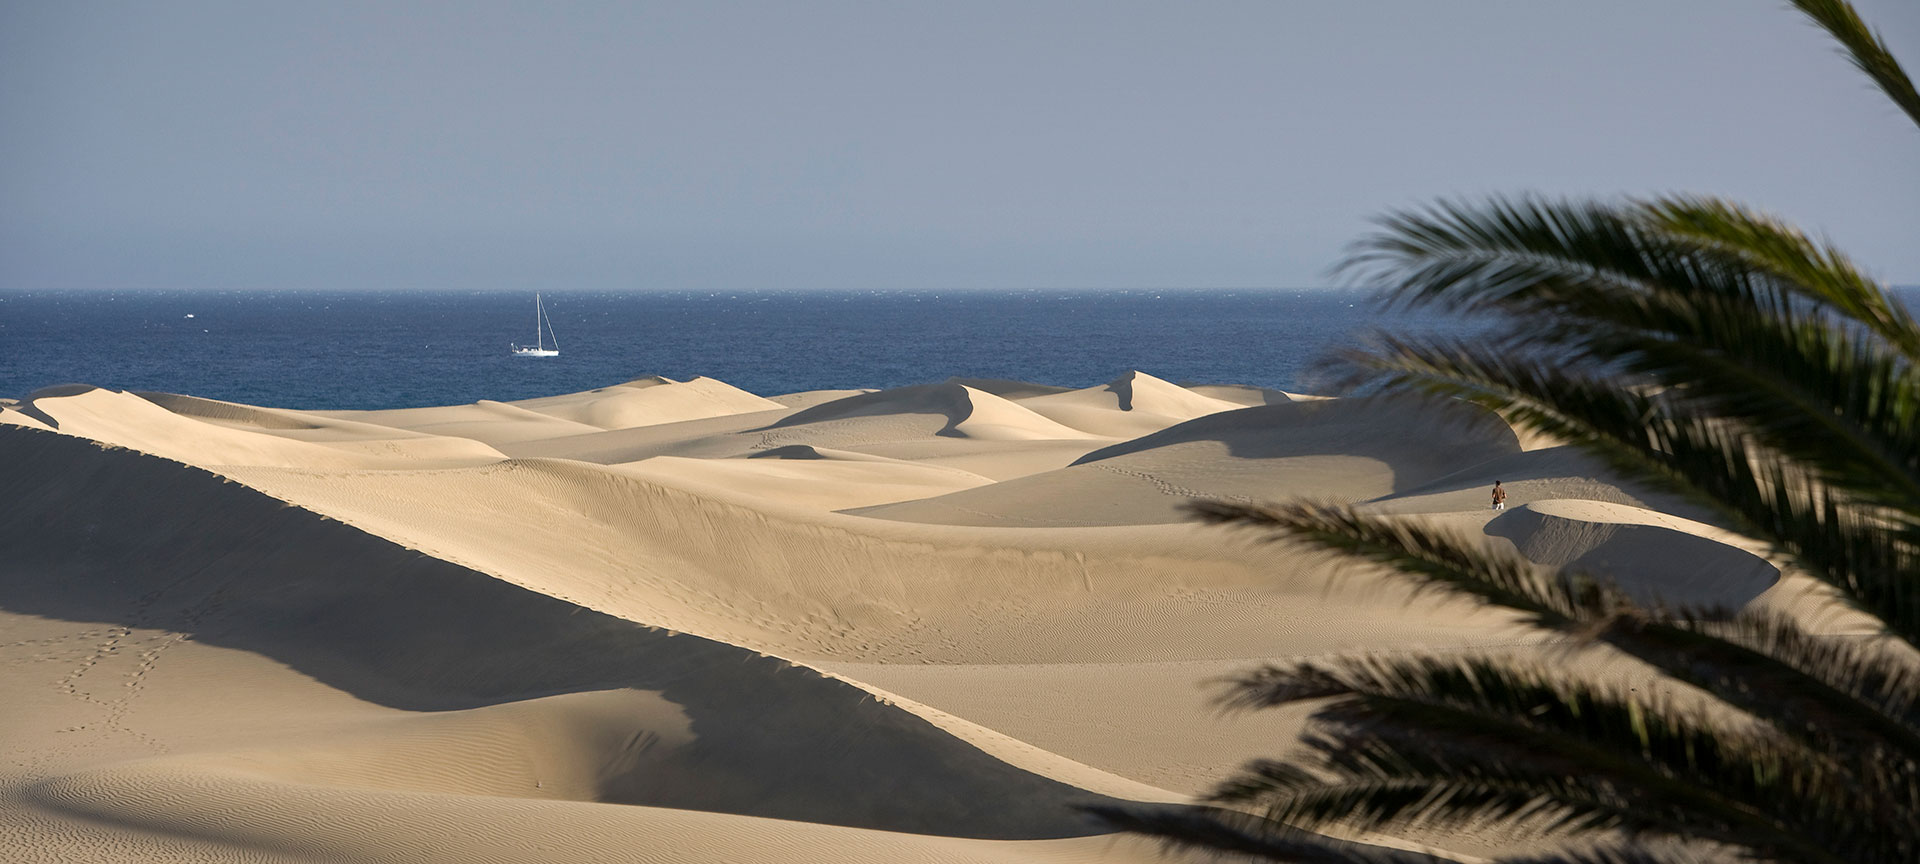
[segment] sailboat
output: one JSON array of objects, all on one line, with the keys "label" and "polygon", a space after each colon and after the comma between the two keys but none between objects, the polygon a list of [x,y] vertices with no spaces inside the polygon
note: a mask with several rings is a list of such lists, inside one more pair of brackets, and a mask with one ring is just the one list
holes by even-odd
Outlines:
[{"label": "sailboat", "polygon": [[[529,347],[511,344],[512,354],[519,357],[553,357],[559,355],[557,335],[553,334],[551,321],[545,312],[539,294],[536,292],[536,346]],[[552,335],[553,346],[550,350],[545,344],[547,335]]]}]

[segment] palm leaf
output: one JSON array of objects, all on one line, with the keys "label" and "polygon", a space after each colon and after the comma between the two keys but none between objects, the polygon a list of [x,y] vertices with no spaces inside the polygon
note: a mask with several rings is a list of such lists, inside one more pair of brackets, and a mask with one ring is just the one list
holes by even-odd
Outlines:
[{"label": "palm leaf", "polygon": [[1823,484],[1808,482],[1819,473],[1757,443],[1739,427],[1714,417],[1677,414],[1658,396],[1619,388],[1613,382],[1549,368],[1480,344],[1446,340],[1412,340],[1387,337],[1380,352],[1363,358],[1376,382],[1390,388],[1409,389],[1462,398],[1496,411],[1518,425],[1574,441],[1618,470],[1676,492],[1725,516],[1738,531],[1777,543],[1793,560],[1840,590],[1848,601],[1886,623],[1889,631],[1911,643],[1920,640],[1920,581],[1910,577],[1920,559],[1920,540],[1907,514],[1860,507]]},{"label": "palm leaf", "polygon": [[[1730,617],[1720,610],[1646,609],[1602,580],[1576,575],[1542,576],[1527,560],[1501,548],[1403,519],[1364,514],[1349,507],[1303,503],[1271,506],[1199,501],[1190,508],[1204,521],[1257,529],[1271,539],[1287,538],[1313,549],[1389,566],[1413,578],[1422,590],[1444,591],[1527,613],[1533,623],[1588,642],[1606,643],[1771,722],[1782,732],[1829,753],[1843,749],[1835,737],[1882,752],[1920,753],[1920,672],[1908,654],[1876,642],[1814,637],[1782,613],[1751,609]],[[1334,677],[1317,677],[1302,669],[1263,669],[1233,679],[1226,708],[1255,709],[1340,694],[1344,685]]]},{"label": "palm leaf", "polygon": [[1668,196],[1641,203],[1640,211],[1652,227],[1663,235],[1697,244],[1693,254],[1722,262],[1730,271],[1765,275],[1783,288],[1859,322],[1911,358],[1920,358],[1920,327],[1903,307],[1837,249],[1828,244],[1817,242],[1785,223],[1756,214],[1736,204],[1712,197]]},{"label": "palm leaf", "polygon": [[1338,824],[1363,828],[1505,822],[1551,831],[1675,831],[1813,860],[1892,859],[1884,838],[1897,838],[1920,814],[1889,800],[1839,765],[1763,727],[1726,724],[1645,696],[1633,697],[1565,679],[1565,674],[1480,658],[1365,658],[1269,670],[1256,685],[1264,692],[1236,699],[1272,699],[1272,685],[1296,671],[1321,685],[1332,679],[1348,689],[1319,708],[1306,753],[1292,764],[1257,763],[1220,787],[1216,801],[1260,808],[1272,820],[1309,827]]},{"label": "palm leaf", "polygon": [[1794,0],[1794,5],[1816,24],[1835,38],[1854,65],[1869,76],[1880,89],[1916,123],[1920,125],[1920,94],[1882,41],[1865,24],[1851,5],[1843,0]]},{"label": "palm leaf", "polygon": [[1595,582],[1541,581],[1533,564],[1516,553],[1480,544],[1465,543],[1461,537],[1413,522],[1365,516],[1341,505],[1302,503],[1266,505],[1200,500],[1188,503],[1187,511],[1202,522],[1267,530],[1271,539],[1292,538],[1331,554],[1386,565],[1415,578],[1418,589],[1443,589],[1474,597],[1487,603],[1521,611],[1543,626],[1557,626],[1576,616],[1582,607],[1617,600],[1617,595]]},{"label": "palm leaf", "polygon": [[[1565,651],[1608,645],[1688,685],[1626,692],[1531,662],[1480,657],[1358,657],[1270,666],[1234,678],[1221,701],[1233,709],[1316,702],[1301,751],[1285,761],[1256,761],[1217,787],[1214,802],[1257,813],[1197,808],[1143,815],[1138,829],[1203,847],[1311,861],[1354,860],[1301,828],[1505,823],[1562,835],[1604,832],[1690,838],[1728,845],[1748,860],[1911,862],[1920,854],[1920,551],[1920,324],[1840,251],[1769,218],[1714,198],[1671,197],[1621,202],[1497,199],[1477,204],[1447,202],[1389,216],[1355,247],[1342,271],[1387,286],[1390,304],[1500,315],[1506,326],[1473,341],[1384,337],[1351,381],[1466,400],[1530,429],[1575,442],[1621,473],[1691,498],[1832,587],[1832,598],[1880,621],[1879,638],[1819,637],[1779,611],[1669,608],[1578,573],[1547,573],[1516,554],[1461,535],[1330,505],[1195,505],[1201,520],[1260,529],[1316,550],[1408,573],[1418,588],[1516,609],[1536,625],[1568,636]],[[1795,0],[1917,124],[1920,96],[1884,46],[1844,0]],[[1603,846],[1512,860],[1514,864],[1653,864],[1690,858],[1691,848]]]},{"label": "palm leaf", "polygon": [[[1794,456],[1819,480],[1845,484],[1874,503],[1903,510],[1920,509],[1920,382],[1909,356],[1883,341],[1860,339],[1821,310],[1792,300],[1814,298],[1875,314],[1881,329],[1920,345],[1920,331],[1879,288],[1850,269],[1838,255],[1809,250],[1801,269],[1841,273],[1819,290],[1755,276],[1755,268],[1706,254],[1693,238],[1664,231],[1637,210],[1598,203],[1494,200],[1478,207],[1454,204],[1388,219],[1388,230],[1360,242],[1355,260],[1401,304],[1491,309],[1523,320],[1497,341],[1502,356],[1529,351],[1528,361],[1563,364],[1577,358],[1602,371],[1649,375],[1696,404],[1675,406],[1745,424],[1743,430],[1773,450]],[[1726,218],[1745,214],[1727,205],[1714,212]],[[1774,259],[1792,258],[1789,252],[1768,248]],[[1752,217],[1745,224],[1757,233],[1762,223]]]}]

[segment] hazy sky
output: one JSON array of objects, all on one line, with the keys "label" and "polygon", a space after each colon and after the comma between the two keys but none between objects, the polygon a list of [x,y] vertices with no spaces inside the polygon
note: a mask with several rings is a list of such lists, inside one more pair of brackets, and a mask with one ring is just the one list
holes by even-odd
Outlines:
[{"label": "hazy sky", "polygon": [[[105,2],[0,0],[0,289],[93,288],[671,289],[1316,286],[1372,214],[1438,197],[1531,190],[1569,194],[1711,191],[1759,205],[1828,235],[1886,280],[1920,284],[1920,134],[1835,53],[1827,38],[1773,0],[1364,0],[1352,2],[783,2],[727,3]],[[1912,70],[1920,73],[1920,2],[1863,0],[1857,4]]]}]

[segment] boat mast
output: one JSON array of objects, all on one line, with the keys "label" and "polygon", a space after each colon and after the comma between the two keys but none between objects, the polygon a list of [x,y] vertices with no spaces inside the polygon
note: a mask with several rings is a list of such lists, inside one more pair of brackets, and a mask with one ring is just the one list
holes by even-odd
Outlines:
[{"label": "boat mast", "polygon": [[542,335],[541,325],[543,314],[540,295],[536,291],[536,350],[544,350],[544,344],[542,340]]}]

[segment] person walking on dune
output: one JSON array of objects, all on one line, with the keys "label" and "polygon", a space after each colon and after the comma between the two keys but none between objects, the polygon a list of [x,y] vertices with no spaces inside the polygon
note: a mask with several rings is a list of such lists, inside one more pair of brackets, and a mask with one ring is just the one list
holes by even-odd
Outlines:
[{"label": "person walking on dune", "polygon": [[1492,510],[1504,510],[1507,494],[1500,481],[1496,480],[1491,492]]}]

